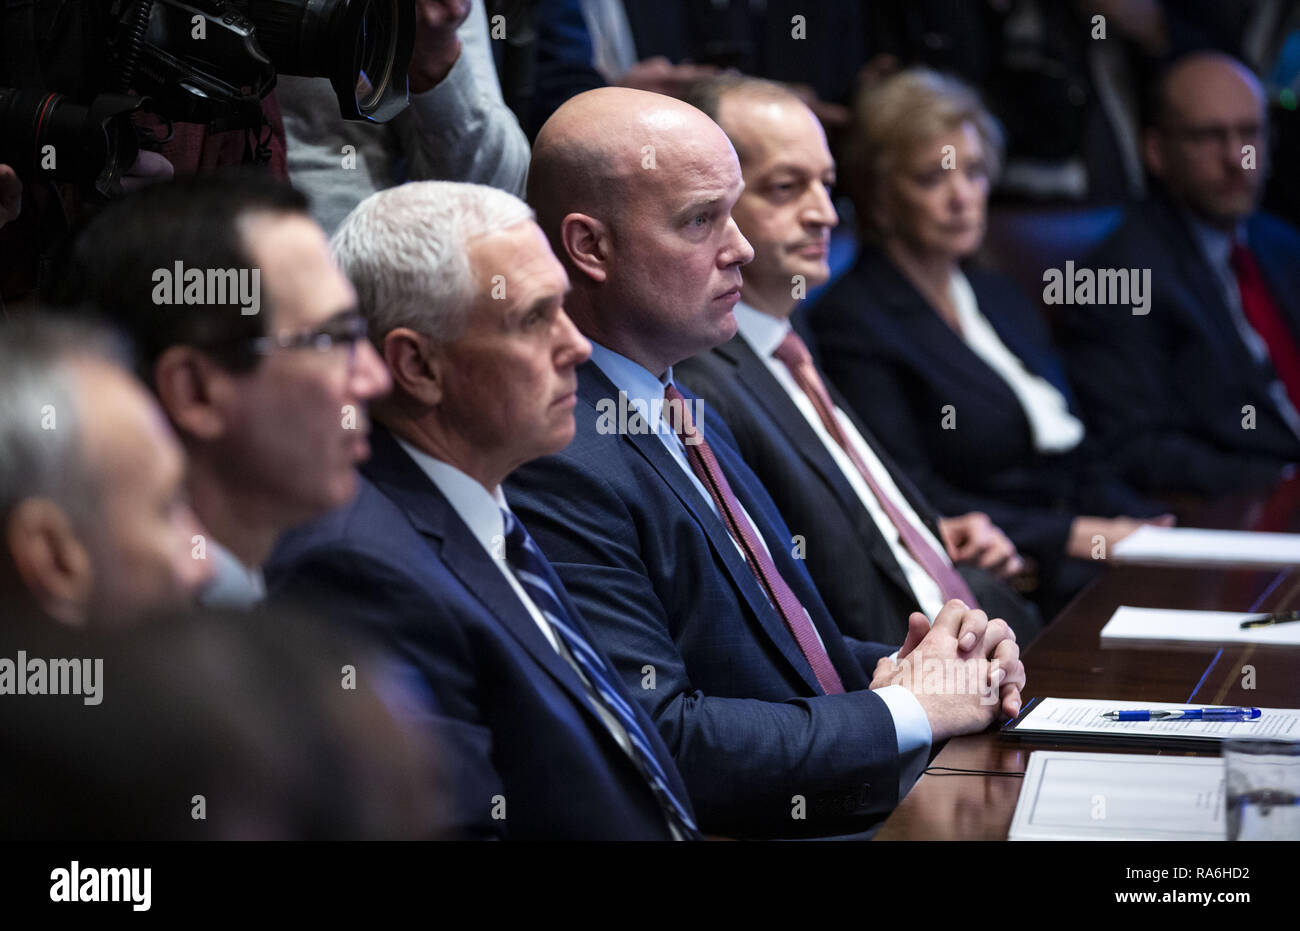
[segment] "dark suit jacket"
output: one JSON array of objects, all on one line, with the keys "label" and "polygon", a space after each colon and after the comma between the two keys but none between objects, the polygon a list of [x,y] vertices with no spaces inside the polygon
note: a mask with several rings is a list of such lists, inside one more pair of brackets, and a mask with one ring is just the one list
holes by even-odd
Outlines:
[{"label": "dark suit jacket", "polygon": [[[801,560],[791,558],[792,536],[761,484],[742,461],[720,417],[706,408],[701,427],[734,491],[764,536],[778,569],[808,611],[847,690],[846,695],[825,695],[796,643],[719,520],[657,435],[617,431],[603,414],[619,393],[593,362],[580,367],[575,439],[562,453],[533,461],[515,472],[506,484],[509,501],[550,559],[632,691],[652,715],[685,780],[704,830],[736,836],[796,836],[859,833],[872,825],[898,803],[899,761],[894,723],[884,701],[867,688],[877,660],[895,648],[845,638],[827,612]],[[805,799],[807,819],[792,819],[796,795]]]},{"label": "dark suit jacket", "polygon": [[[977,356],[879,250],[865,248],[854,265],[808,313],[826,373],[901,469],[943,514],[958,514],[974,510],[986,512],[1024,552],[1034,557],[1049,585],[1062,568],[1062,556],[1070,525],[1075,515],[1157,514],[1157,510],[1120,483],[1087,441],[1070,454],[1046,455],[1034,451],[1030,425],[1018,400],[1004,380]],[[966,271],[982,312],[1007,346],[1034,373],[1046,379],[1072,401],[1069,384],[1042,317],[1009,278],[976,270]],[[945,413],[955,418],[955,428],[945,429]]]},{"label": "dark suit jacket", "polygon": [[[1057,307],[1059,334],[1085,416],[1112,458],[1134,484],[1156,492],[1184,491],[1215,495],[1234,488],[1260,486],[1276,479],[1282,463],[1300,461],[1300,442],[1283,420],[1267,391],[1272,374],[1255,364],[1232,323],[1221,287],[1184,220],[1163,197],[1130,208],[1122,225],[1085,264],[1092,268],[1150,268],[1152,297],[1148,315],[1133,315],[1129,307],[1068,305]],[[1258,213],[1247,222],[1247,240],[1278,303],[1300,339],[1300,233],[1275,218]],[[1255,408],[1255,428],[1242,429],[1245,405]]]},{"label": "dark suit jacket", "polygon": [[[272,596],[300,599],[382,638],[422,674],[440,710],[428,723],[455,771],[453,832],[510,839],[669,839],[667,821],[649,787],[590,706],[584,686],[573,668],[555,651],[486,552],[434,484],[386,431],[377,426],[371,436],[373,452],[353,503],[290,534],[279,544],[266,573]],[[641,715],[643,727],[676,790],[684,800],[687,794],[649,718]],[[595,643],[580,614],[553,574],[549,579],[576,627]],[[495,795],[505,798],[505,820],[492,818]]]},{"label": "dark suit jacket", "polygon": [[[794,533],[804,536],[807,567],[832,616],[845,633],[865,639],[899,642],[906,636],[908,615],[920,606],[884,535],[818,435],[760,357],[741,335],[675,367],[675,375],[720,414],[735,438],[745,462],[755,471]],[[999,580],[978,568],[963,566],[958,569],[989,616],[1002,616],[1014,629],[1023,648],[1042,627],[1037,610]],[[854,417],[855,425],[889,471],[896,484],[923,522],[939,537],[937,515],[911,483],[895,467],[865,426]],[[852,415],[845,400],[828,384],[836,404]]]}]

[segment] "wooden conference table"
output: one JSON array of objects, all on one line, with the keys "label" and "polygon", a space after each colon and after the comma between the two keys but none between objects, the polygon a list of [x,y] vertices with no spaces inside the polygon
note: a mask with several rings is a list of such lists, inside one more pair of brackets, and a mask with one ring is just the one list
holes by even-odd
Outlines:
[{"label": "wooden conference table", "polygon": [[[1100,631],[1119,605],[1207,610],[1270,611],[1300,607],[1300,567],[1272,570],[1131,567],[1114,566],[1083,591],[1024,652],[1028,682],[1022,697],[1104,698],[1183,703],[1300,707],[1300,648],[1230,644],[1183,647],[1117,649],[1100,645]],[[1006,840],[1023,780],[1017,776],[926,772],[876,834],[876,840]],[[1300,533],[1300,480],[1299,476],[1282,483],[1268,495],[1240,496],[1188,514],[1179,522],[1187,526]],[[988,732],[949,740],[929,766],[955,769],[1023,773],[1033,749],[1084,749],[1045,742],[1023,743]],[[1254,689],[1243,689],[1244,666],[1254,667]]]}]

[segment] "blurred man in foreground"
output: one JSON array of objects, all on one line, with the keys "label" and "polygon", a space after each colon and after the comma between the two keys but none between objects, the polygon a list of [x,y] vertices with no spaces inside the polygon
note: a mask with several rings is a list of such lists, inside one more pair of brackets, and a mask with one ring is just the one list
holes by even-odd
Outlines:
[{"label": "blurred man in foreground", "polygon": [[109,335],[94,328],[37,317],[0,326],[0,598],[10,616],[31,614],[73,626],[123,625],[186,604],[211,576],[210,563],[194,558],[195,535],[201,532],[184,492],[184,453],[156,404],[122,365],[124,355]]}]

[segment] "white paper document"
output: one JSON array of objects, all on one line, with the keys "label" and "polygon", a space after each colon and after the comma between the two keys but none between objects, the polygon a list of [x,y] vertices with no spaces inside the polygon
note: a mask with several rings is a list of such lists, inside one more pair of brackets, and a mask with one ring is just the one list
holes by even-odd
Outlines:
[{"label": "white paper document", "polygon": [[1009,833],[1009,840],[1225,840],[1225,764],[1221,758],[1163,756],[1049,751],[1032,752]]},{"label": "white paper document", "polygon": [[1161,710],[1208,707],[1204,705],[1115,700],[1042,698],[1015,724],[1014,732],[1020,735],[1046,735],[1102,737],[1125,741],[1158,738],[1176,738],[1218,741],[1240,737],[1252,737],[1295,740],[1300,739],[1300,709],[1261,708],[1261,717],[1252,721],[1117,721],[1100,716],[1107,711],[1136,709]]},{"label": "white paper document", "polygon": [[1263,568],[1300,565],[1300,534],[1235,531],[1143,525],[1112,548],[1110,556],[1115,562],[1157,565],[1214,566],[1231,566]]},{"label": "white paper document", "polygon": [[1143,642],[1228,643],[1249,643],[1300,646],[1300,621],[1242,630],[1241,621],[1259,617],[1263,612],[1231,612],[1130,607],[1120,606],[1101,631],[1101,641],[1112,645],[1137,644]]}]

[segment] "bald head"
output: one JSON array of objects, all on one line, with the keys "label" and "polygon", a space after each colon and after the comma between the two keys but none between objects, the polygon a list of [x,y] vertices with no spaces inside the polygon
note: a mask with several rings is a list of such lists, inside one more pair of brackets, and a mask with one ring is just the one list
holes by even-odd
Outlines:
[{"label": "bald head", "polygon": [[527,197],[549,237],[566,213],[587,213],[608,223],[617,223],[621,209],[633,198],[655,195],[643,187],[663,177],[654,173],[669,163],[680,165],[716,153],[719,147],[731,148],[720,128],[700,110],[674,98],[635,89],[608,87],[585,92],[570,99],[545,122],[535,141],[529,172]]},{"label": "bald head", "polygon": [[1159,79],[1157,101],[1160,118],[1189,119],[1208,110],[1212,112],[1218,105],[1244,97],[1254,102],[1260,108],[1264,107],[1265,95],[1259,80],[1249,68],[1237,59],[1221,52],[1205,51],[1189,54],[1180,58],[1166,69]]},{"label": "bald head", "polygon": [[739,296],[740,268],[753,254],[729,214],[743,187],[739,164],[728,137],[704,112],[671,97],[632,89],[603,88],[580,94],[562,105],[543,126],[534,145],[527,195],[556,253],[567,266],[573,291],[567,307],[584,334],[657,372],[734,335],[735,323],[731,310]]},{"label": "bald head", "polygon": [[[803,107],[801,99],[785,85],[765,79],[744,75],[727,73],[696,83],[685,97],[687,102],[697,107],[715,121],[727,133],[743,166],[752,158],[755,141],[771,128],[772,114],[776,107]],[[819,122],[818,133],[822,132]]]},{"label": "bald head", "polygon": [[1259,81],[1245,65],[1230,56],[1215,52],[1201,52],[1182,57],[1165,71],[1156,88],[1154,124],[1143,138],[1143,156],[1148,168],[1173,197],[1209,223],[1229,230],[1255,210],[1263,187],[1267,165],[1266,99]]}]

